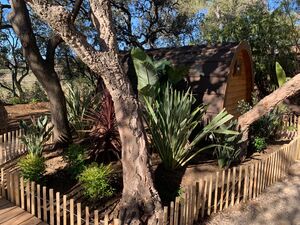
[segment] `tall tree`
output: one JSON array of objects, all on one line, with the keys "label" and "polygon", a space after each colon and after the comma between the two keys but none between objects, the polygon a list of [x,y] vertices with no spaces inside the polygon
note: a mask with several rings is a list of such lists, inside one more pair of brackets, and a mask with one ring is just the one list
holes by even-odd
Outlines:
[{"label": "tall tree", "polygon": [[103,78],[104,82],[112,97],[114,105],[118,127],[122,144],[123,188],[122,198],[120,204],[120,217],[126,224],[156,224],[158,218],[161,214],[161,203],[157,192],[154,187],[151,175],[146,141],[139,104],[137,98],[134,94],[130,83],[120,63],[118,53],[116,37],[113,26],[111,11],[110,1],[106,0],[90,0],[91,12],[93,23],[99,33],[101,51],[96,50],[93,46],[88,43],[88,38],[78,31],[74,24],[70,22],[71,14],[62,6],[49,4],[44,0],[32,0],[27,2],[35,12],[39,15],[41,19],[48,23],[55,32],[61,35],[62,39],[71,47],[82,60],[86,64],[97,74]]}]

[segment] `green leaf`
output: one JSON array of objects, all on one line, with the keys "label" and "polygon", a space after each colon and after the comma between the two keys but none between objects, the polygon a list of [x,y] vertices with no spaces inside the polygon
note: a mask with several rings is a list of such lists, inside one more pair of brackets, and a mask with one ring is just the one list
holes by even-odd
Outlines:
[{"label": "green leaf", "polygon": [[279,87],[280,87],[287,81],[286,74],[284,70],[281,65],[277,62],[276,63],[276,73]]}]

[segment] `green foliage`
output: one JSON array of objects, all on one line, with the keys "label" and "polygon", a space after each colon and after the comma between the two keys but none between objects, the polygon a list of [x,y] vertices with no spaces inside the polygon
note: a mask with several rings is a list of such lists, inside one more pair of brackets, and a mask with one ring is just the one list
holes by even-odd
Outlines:
[{"label": "green foliage", "polygon": [[30,102],[35,102],[33,103],[40,102],[44,102],[48,101],[48,98],[45,92],[41,86],[38,82],[35,82],[29,94],[29,97],[27,97]]},{"label": "green foliage", "polygon": [[267,146],[266,139],[261,137],[255,137],[252,143],[254,147],[257,152],[262,152],[265,148],[266,150]]},{"label": "green foliage", "polygon": [[84,171],[80,174],[79,179],[83,187],[85,196],[86,196],[93,200],[98,200],[105,197],[109,197],[113,195],[114,191],[114,190],[110,184],[110,178],[112,171],[112,169],[110,165],[106,166],[102,164],[99,165],[95,163],[93,164],[92,164],[88,167],[84,169]]},{"label": "green foliage", "polygon": [[156,97],[157,91],[160,87],[168,82],[172,84],[175,84],[182,80],[187,71],[185,68],[174,68],[169,61],[165,60],[154,61],[151,57],[146,54],[142,49],[138,48],[134,48],[131,50],[131,54],[133,62],[137,76],[138,82],[138,90],[142,95],[147,96]]},{"label": "green foliage", "polygon": [[279,87],[281,87],[286,81],[287,80],[285,71],[284,70],[280,64],[281,63],[276,62],[276,74]]},{"label": "green foliage", "polygon": [[[214,152],[217,158],[219,167],[222,168],[228,168],[233,162],[237,161],[240,155],[241,149],[240,143],[241,135],[241,134],[237,132],[238,133],[230,135],[218,134],[212,135],[212,138],[213,142],[218,144]],[[237,124],[237,121],[235,121],[228,124],[224,124],[222,127],[227,130],[234,130]]]},{"label": "green foliage", "polygon": [[47,127],[48,123],[48,117],[46,116],[41,116],[36,119],[38,120],[31,119],[31,123],[29,124],[22,120],[20,122],[20,128],[24,129],[25,133],[21,138],[21,140],[25,145],[30,153],[34,154],[35,155],[40,155],[42,154],[43,146],[50,138],[53,127]]},{"label": "green foliage", "polygon": [[66,100],[67,104],[68,116],[70,122],[74,127],[77,130],[83,130],[88,127],[88,123],[87,122],[84,118],[89,109],[93,109],[98,102],[98,97],[93,95],[92,91],[86,88],[81,89],[77,86],[76,86],[69,84],[67,86],[68,93],[67,91]]},{"label": "green foliage", "polygon": [[77,178],[80,173],[84,170],[85,166],[85,158],[86,160],[85,150],[82,146],[74,144],[70,144],[64,155],[64,159],[68,162],[68,170],[71,175],[73,178]]},{"label": "green foliage", "polygon": [[20,159],[18,163],[19,168],[20,166],[21,171],[21,175],[27,180],[39,182],[42,177],[45,171],[45,161],[43,157],[30,153]]},{"label": "green foliage", "polygon": [[238,42],[246,39],[250,44],[254,61],[255,77],[255,81],[260,91],[265,95],[273,91],[278,86],[277,81],[275,67],[275,63],[279,62],[288,74],[294,74],[298,63],[296,59],[295,53],[291,50],[291,46],[296,46],[298,43],[294,41],[299,39],[299,31],[295,27],[296,16],[292,14],[288,15],[283,7],[280,6],[274,10],[270,11],[262,1],[232,0],[218,0],[212,2],[210,9],[202,25],[204,39],[210,43],[231,42]]},{"label": "green foliage", "polygon": [[225,134],[233,134],[237,133],[223,128],[222,126],[233,118],[223,110],[191,140],[192,133],[199,124],[205,111],[205,107],[201,106],[193,109],[194,98],[190,92],[183,93],[175,90],[168,85],[167,85],[161,96],[151,104],[149,100],[145,97],[146,119],[152,138],[152,142],[159,154],[166,169],[174,170],[184,166],[201,152],[205,150],[214,148],[217,145],[210,145],[200,148],[196,147],[199,142],[204,140],[209,135],[214,133]]}]

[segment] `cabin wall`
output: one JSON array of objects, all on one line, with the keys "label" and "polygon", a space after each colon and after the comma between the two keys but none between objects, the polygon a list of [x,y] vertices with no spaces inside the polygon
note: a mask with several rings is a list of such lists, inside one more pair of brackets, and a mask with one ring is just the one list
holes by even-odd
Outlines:
[{"label": "cabin wall", "polygon": [[226,90],[225,94],[224,107],[228,112],[236,117],[240,116],[237,110],[238,102],[242,100],[249,102],[251,101],[251,93],[253,89],[253,83],[251,61],[248,54],[245,50],[239,52],[234,60],[236,60],[232,64],[231,68],[231,72],[228,78]]}]

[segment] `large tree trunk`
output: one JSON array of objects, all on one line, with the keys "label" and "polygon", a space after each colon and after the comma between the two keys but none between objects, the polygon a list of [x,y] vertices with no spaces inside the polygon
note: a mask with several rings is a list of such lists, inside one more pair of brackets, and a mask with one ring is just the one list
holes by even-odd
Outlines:
[{"label": "large tree trunk", "polygon": [[92,12],[93,21],[100,34],[102,52],[97,51],[88,43],[86,38],[76,30],[76,28],[70,24],[70,15],[63,7],[56,5],[48,5],[46,1],[32,1],[28,2],[33,10],[58,33],[59,33],[65,42],[72,48],[85,64],[89,66],[95,73],[102,77],[105,84],[111,95],[114,102],[115,110],[122,146],[123,184],[124,184],[123,193],[120,205],[120,217],[124,223],[131,224],[156,224],[159,216],[161,216],[161,206],[160,199],[157,192],[154,187],[150,170],[149,160],[146,142],[146,138],[143,127],[137,98],[133,93],[130,83],[123,70],[118,58],[117,44],[112,26],[112,22],[110,6],[108,0],[90,0]]},{"label": "large tree trunk", "polygon": [[37,46],[35,37],[32,30],[29,14],[24,1],[22,0],[11,0],[12,11],[9,16],[10,21],[14,30],[19,37],[21,41],[24,55],[29,66],[32,71],[46,92],[50,102],[51,119],[54,126],[54,136],[55,142],[59,143],[63,143],[71,141],[71,134],[67,117],[66,100],[60,84],[58,76],[54,69],[54,64],[50,63],[49,60],[44,60],[41,55]]},{"label": "large tree trunk", "polygon": [[247,146],[248,138],[248,133],[250,125],[265,115],[273,109],[280,103],[286,99],[290,97],[299,93],[300,93],[300,74],[296,75],[290,80],[284,84],[284,85],[265,97],[260,101],[249,111],[238,118],[238,126],[241,131],[243,135],[242,137],[242,141],[244,144],[244,146]]}]

